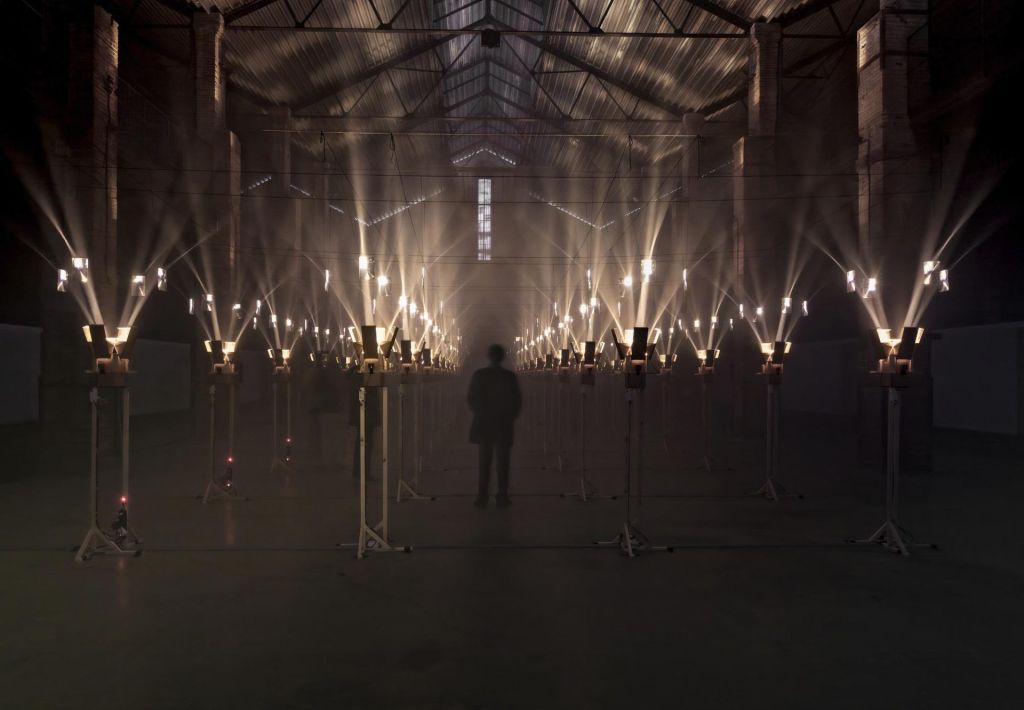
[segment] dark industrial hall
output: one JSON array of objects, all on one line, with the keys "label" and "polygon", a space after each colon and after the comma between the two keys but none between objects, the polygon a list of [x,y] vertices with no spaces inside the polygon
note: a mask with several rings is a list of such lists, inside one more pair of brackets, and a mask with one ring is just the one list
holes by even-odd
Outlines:
[{"label": "dark industrial hall", "polygon": [[1024,210],[1019,95],[1024,82],[1023,3],[1006,0],[0,0],[5,101],[0,117],[0,580],[0,706],[7,708],[402,708],[448,710],[563,708],[1009,709],[1022,707],[1024,622]]}]

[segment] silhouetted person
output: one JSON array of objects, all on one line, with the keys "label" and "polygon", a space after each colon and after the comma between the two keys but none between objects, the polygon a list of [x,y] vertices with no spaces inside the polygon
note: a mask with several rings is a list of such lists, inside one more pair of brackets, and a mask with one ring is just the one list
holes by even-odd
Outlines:
[{"label": "silhouetted person", "polygon": [[468,402],[473,414],[469,442],[479,444],[479,483],[476,504],[480,508],[487,505],[492,460],[496,459],[498,484],[498,490],[496,500],[499,507],[507,506],[509,502],[508,492],[510,452],[514,436],[514,423],[521,410],[521,396],[516,375],[500,366],[506,354],[500,345],[494,344],[488,348],[489,367],[479,369],[473,374],[468,394]]}]

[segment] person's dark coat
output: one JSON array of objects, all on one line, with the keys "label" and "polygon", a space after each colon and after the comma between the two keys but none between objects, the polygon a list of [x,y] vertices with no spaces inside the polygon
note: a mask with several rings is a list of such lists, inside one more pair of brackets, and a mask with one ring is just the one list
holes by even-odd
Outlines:
[{"label": "person's dark coat", "polygon": [[492,442],[509,445],[513,443],[514,422],[520,412],[522,402],[516,374],[497,365],[493,365],[478,370],[473,374],[467,398],[473,417],[470,433],[470,443]]}]

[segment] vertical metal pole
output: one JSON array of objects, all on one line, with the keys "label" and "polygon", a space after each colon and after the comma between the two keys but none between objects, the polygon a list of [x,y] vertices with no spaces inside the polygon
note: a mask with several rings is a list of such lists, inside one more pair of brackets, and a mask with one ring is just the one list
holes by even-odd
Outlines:
[{"label": "vertical metal pole", "polygon": [[215,440],[216,428],[216,408],[215,404],[216,394],[216,385],[212,384],[209,387],[209,398],[210,402],[209,421],[209,480],[212,482],[216,480],[216,444]]},{"label": "vertical metal pole", "polygon": [[359,469],[360,491],[360,523],[358,539],[358,556],[362,556],[365,549],[366,539],[366,458],[365,443],[366,421],[366,388],[362,386],[358,390],[359,410]]},{"label": "vertical metal pole", "polygon": [[291,445],[292,423],[291,398],[290,376],[289,374],[285,381],[286,414],[286,438],[289,446]]},{"label": "vertical metal pole", "polygon": [[[637,390],[638,415],[638,442],[637,465],[638,495],[638,503],[642,505],[643,476],[644,472],[644,451],[645,407],[645,391],[642,389]],[[632,523],[633,519],[628,522]]]},{"label": "vertical metal pole", "polygon": [[396,500],[400,501],[403,480],[405,471],[405,438],[406,440],[404,424],[406,389],[405,383],[400,383],[399,388],[399,405],[398,409],[399,431],[399,469],[396,490]]},{"label": "vertical metal pole", "polygon": [[121,454],[122,458],[122,496],[128,498],[129,494],[130,460],[129,456],[130,436],[130,403],[129,388],[126,386],[122,388],[122,439],[121,446],[122,450]]},{"label": "vertical metal pole", "polygon": [[711,459],[710,450],[710,425],[709,416],[708,385],[706,375],[701,375],[701,382],[702,419],[703,433],[703,447],[705,460],[705,464],[709,471],[711,467],[710,463]]},{"label": "vertical metal pole", "polygon": [[389,462],[388,455],[389,451],[388,432],[388,387],[383,387],[378,389],[381,402],[382,434],[381,438],[382,464],[381,478],[382,494],[382,536],[385,542],[389,542],[388,527],[388,492]]},{"label": "vertical metal pole", "polygon": [[586,404],[586,386],[581,384],[580,395],[579,430],[580,452],[579,450],[580,466],[581,496],[586,500],[585,465],[585,434],[586,430],[585,426]]},{"label": "vertical metal pole", "polygon": [[626,393],[627,408],[626,419],[626,463],[625,482],[626,482],[624,499],[625,517],[625,522],[628,526],[631,522],[631,471],[632,425],[633,415],[632,411],[633,397],[633,391],[627,388]]},{"label": "vertical metal pole", "polygon": [[98,387],[92,387],[90,394],[91,409],[90,464],[90,482],[91,486],[90,497],[90,508],[89,531],[97,526],[98,510]]},{"label": "vertical metal pole", "polygon": [[766,408],[766,478],[769,483],[774,483],[774,418],[775,412],[774,408],[775,390],[769,379],[767,383]]},{"label": "vertical metal pole", "polygon": [[276,376],[272,380],[272,397],[273,401],[272,414],[272,429],[273,433],[272,466],[277,463],[278,457],[278,382]]},{"label": "vertical metal pole", "polygon": [[228,455],[233,465],[234,461],[235,426],[236,386],[233,378],[228,387],[229,391],[229,415],[228,424],[229,428],[228,435]]},{"label": "vertical metal pole", "polygon": [[888,387],[887,475],[886,516],[888,522],[896,523],[898,499],[898,485],[900,449],[900,418],[901,400],[899,390],[895,387]]},{"label": "vertical metal pole", "polygon": [[414,390],[414,429],[413,434],[414,456],[414,474],[413,479],[414,485],[418,486],[420,470],[422,466],[421,451],[421,432],[420,421],[423,412],[422,403],[422,380],[416,383]]}]

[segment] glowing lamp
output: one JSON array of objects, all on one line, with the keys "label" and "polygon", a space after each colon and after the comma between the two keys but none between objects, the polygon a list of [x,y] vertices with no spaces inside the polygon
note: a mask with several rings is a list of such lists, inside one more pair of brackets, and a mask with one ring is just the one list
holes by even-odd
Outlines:
[{"label": "glowing lamp", "polygon": [[156,283],[158,291],[165,292],[167,291],[168,284],[167,279],[167,270],[163,267],[157,267],[157,281]]},{"label": "glowing lamp", "polygon": [[698,361],[698,371],[702,373],[706,372],[711,374],[714,370],[715,364],[720,354],[720,349],[700,349],[697,351]]},{"label": "glowing lamp", "polygon": [[592,369],[596,366],[596,345],[595,341],[585,341],[584,346],[583,359],[582,363],[584,368],[589,370]]},{"label": "glowing lamp", "polygon": [[910,371],[913,357],[916,347],[922,340],[924,333],[924,329],[919,327],[904,327],[898,337],[893,335],[891,329],[881,328],[876,330],[879,340],[883,347],[885,358],[880,364],[882,372],[895,372],[906,373]]},{"label": "glowing lamp", "polygon": [[792,308],[792,297],[784,297],[782,300],[782,314],[787,315],[791,312]]},{"label": "glowing lamp", "polygon": [[370,365],[374,364],[380,359],[380,342],[385,337],[386,333],[385,328],[371,325],[362,325],[360,329],[362,338],[361,342],[362,348],[363,360],[365,364]]},{"label": "glowing lamp", "polygon": [[63,269],[58,269],[58,277],[56,289],[57,291],[62,293],[66,291],[68,279],[68,274],[67,270]]},{"label": "glowing lamp", "polygon": [[792,343],[788,341],[769,341],[760,343],[762,354],[765,358],[766,365],[773,365],[780,368],[784,363],[785,358],[791,350]]},{"label": "glowing lamp", "polygon": [[641,365],[645,362],[648,344],[648,336],[649,330],[645,327],[635,327],[628,338],[631,342],[630,349],[630,357],[631,361],[634,366]]},{"label": "glowing lamp", "polygon": [[140,297],[145,297],[146,293],[146,280],[144,274],[137,274],[132,276],[131,283],[136,293]]},{"label": "glowing lamp", "polygon": [[622,286],[626,288],[632,288],[633,284],[633,280],[631,275],[626,275],[621,282]]},{"label": "glowing lamp", "polygon": [[947,269],[943,269],[939,271],[939,292],[948,292],[950,289],[949,278],[949,274]]},{"label": "glowing lamp", "polygon": [[77,273],[81,283],[88,283],[89,259],[84,257],[72,257],[72,267]]},{"label": "glowing lamp", "polygon": [[136,332],[132,326],[122,326],[117,328],[115,335],[109,337],[103,324],[91,324],[82,327],[84,336],[91,349],[97,372],[104,373],[112,369],[120,371],[126,371],[134,346]]},{"label": "glowing lamp", "polygon": [[848,270],[846,273],[846,289],[848,293],[853,293],[857,291],[856,282],[856,272],[853,270]]}]

